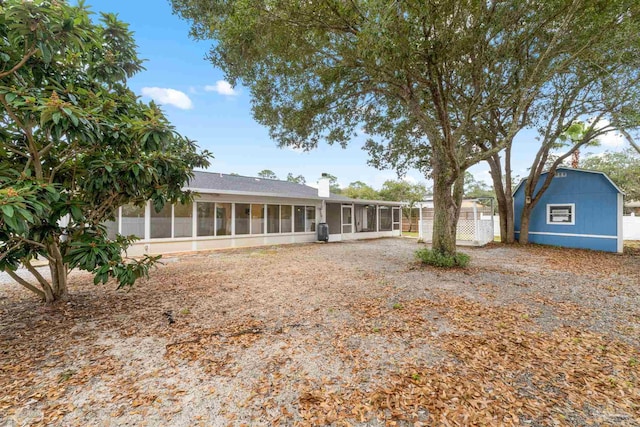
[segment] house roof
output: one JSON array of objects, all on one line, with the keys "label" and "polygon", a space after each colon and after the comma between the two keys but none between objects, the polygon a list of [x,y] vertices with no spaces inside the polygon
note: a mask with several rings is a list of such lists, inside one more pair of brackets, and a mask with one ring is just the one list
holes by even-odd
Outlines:
[{"label": "house roof", "polygon": [[[340,195],[331,193],[329,198],[319,197],[317,188],[302,184],[281,180],[216,173],[212,172],[194,171],[194,178],[188,183],[187,188],[194,191],[205,194],[217,193],[218,194],[227,194],[257,196],[266,196],[287,198],[324,200],[340,202],[352,202],[363,203],[374,202],[380,204],[382,201],[359,200],[353,199]],[[400,202],[383,202],[386,204],[395,205],[400,204]]]},{"label": "house roof", "polygon": [[[625,194],[609,177],[606,173],[599,171],[588,170],[584,169],[580,169],[563,166],[559,166],[556,170],[564,170],[581,172],[586,173],[599,174],[603,176],[614,188],[618,193]],[[527,178],[523,178],[516,186],[513,191],[512,194],[516,193],[524,182],[526,182]],[[550,172],[547,171],[540,174],[540,176],[546,175]]]}]

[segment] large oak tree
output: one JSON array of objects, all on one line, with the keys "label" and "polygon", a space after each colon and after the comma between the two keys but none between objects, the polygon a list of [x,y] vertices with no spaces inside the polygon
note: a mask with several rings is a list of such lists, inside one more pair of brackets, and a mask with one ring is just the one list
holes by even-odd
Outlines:
[{"label": "large oak tree", "polygon": [[[601,30],[583,21],[602,9],[615,7],[598,0],[496,1],[463,0],[453,1],[326,0],[322,1],[275,0],[172,0],[175,12],[192,22],[192,36],[215,41],[210,53],[212,63],[223,70],[232,83],[242,82],[252,93],[254,118],[268,127],[273,138],[281,144],[310,149],[320,142],[348,144],[361,128],[372,137],[366,145],[374,165],[400,170],[414,166],[432,177],[435,209],[433,248],[442,253],[455,253],[455,235],[466,169],[496,154],[520,130],[520,118],[526,115],[538,90],[552,76],[572,61],[576,49],[589,49],[588,35]],[[498,110],[512,115],[516,119],[503,129],[504,133],[481,149],[478,142],[481,122]]]}]

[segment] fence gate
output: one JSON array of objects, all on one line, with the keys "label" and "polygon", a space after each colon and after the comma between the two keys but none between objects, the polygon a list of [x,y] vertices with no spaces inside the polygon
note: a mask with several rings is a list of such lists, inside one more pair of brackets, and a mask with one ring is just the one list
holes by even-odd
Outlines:
[{"label": "fence gate", "polygon": [[[476,199],[463,199],[459,220],[457,226],[456,242],[458,245],[477,246],[482,246],[494,240],[493,205],[493,198],[478,198]],[[428,200],[418,204],[419,212],[419,238],[426,242],[432,242],[434,211],[433,200]]]}]

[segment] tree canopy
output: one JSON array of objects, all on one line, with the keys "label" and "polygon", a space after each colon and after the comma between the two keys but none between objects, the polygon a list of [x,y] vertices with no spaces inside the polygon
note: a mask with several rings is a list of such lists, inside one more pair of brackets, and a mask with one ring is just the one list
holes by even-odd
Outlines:
[{"label": "tree canopy", "polygon": [[[371,137],[366,145],[373,165],[403,170],[412,166],[433,177],[435,208],[433,246],[437,252],[455,253],[456,227],[467,168],[498,153],[520,129],[541,89],[555,76],[569,73],[577,58],[599,49],[597,42],[607,37],[608,30],[627,18],[631,2],[627,0],[558,0],[539,2],[524,0],[493,2],[466,0],[440,2],[371,0],[364,2],[303,2],[288,0],[278,2],[211,0],[172,0],[175,12],[190,21],[194,38],[215,40],[209,56],[214,65],[221,68],[233,84],[240,81],[252,91],[254,118],[269,128],[272,137],[282,144],[311,150],[321,141],[345,145],[362,129]],[[483,124],[495,117],[509,116],[511,120],[499,120],[501,134],[481,149],[478,143],[486,141]]]},{"label": "tree canopy", "polygon": [[482,181],[475,178],[473,174],[467,171],[465,174],[464,195],[467,198],[494,198],[495,194],[493,190],[489,185]]},{"label": "tree canopy", "polygon": [[361,181],[351,182],[347,187],[342,188],[340,194],[353,199],[372,200],[376,200],[380,198],[378,192],[374,188],[367,184]]},{"label": "tree canopy", "polygon": [[278,179],[277,175],[272,171],[268,169],[261,170],[263,171],[258,172],[258,176],[262,178],[269,179]]},{"label": "tree canopy", "polygon": [[379,192],[379,196],[382,200],[406,202],[410,208],[412,207],[418,202],[425,200],[428,190],[425,184],[421,183],[413,183],[403,180],[386,180],[383,184]]},{"label": "tree canopy", "polygon": [[298,175],[296,176],[292,173],[288,173],[287,177],[287,181],[296,183],[301,184],[306,184],[306,178],[302,175]]},{"label": "tree canopy", "polygon": [[[199,153],[195,143],[177,133],[156,105],[142,103],[126,85],[127,79],[142,69],[142,61],[137,57],[136,46],[128,26],[110,14],[101,14],[98,24],[93,22],[84,4],[73,6],[64,1],[32,1],[8,0],[0,3],[0,116],[1,124],[0,168],[0,269],[47,301],[67,298],[67,273],[74,268],[94,273],[96,283],[115,278],[119,286],[130,286],[140,277],[146,275],[158,257],[145,257],[139,260],[127,259],[122,255],[133,239],[120,235],[114,240],[108,240],[103,222],[114,218],[117,208],[128,203],[143,204],[150,199],[157,210],[166,203],[190,200],[191,195],[182,191],[182,187],[192,176],[193,167],[207,167],[209,152]],[[32,265],[33,258],[45,258],[49,263],[52,280],[46,280]],[[14,273],[20,263],[34,275],[35,285]]]},{"label": "tree canopy", "polygon": [[408,232],[412,232],[413,220],[417,203],[425,200],[429,191],[424,183],[411,183],[404,180],[388,180],[383,183],[378,195],[383,200],[406,202],[402,209],[403,216],[407,219],[409,226]]},{"label": "tree canopy", "polygon": [[640,155],[631,146],[622,152],[613,152],[609,151],[599,155],[592,155],[587,157],[581,162],[580,167],[584,169],[605,172],[625,193],[625,198],[628,200],[640,201]]}]

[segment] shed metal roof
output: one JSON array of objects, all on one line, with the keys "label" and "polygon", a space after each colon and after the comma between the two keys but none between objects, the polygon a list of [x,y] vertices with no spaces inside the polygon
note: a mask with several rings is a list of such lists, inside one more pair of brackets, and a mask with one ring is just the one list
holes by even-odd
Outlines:
[{"label": "shed metal roof", "polygon": [[319,197],[317,188],[302,184],[287,181],[218,173],[198,171],[194,171],[194,178],[188,183],[187,188],[194,191],[205,194],[209,193],[245,195],[256,196],[266,196],[287,198],[308,199],[324,200],[340,202],[350,202],[364,203],[369,202],[382,203],[392,205],[398,205],[402,203],[394,202],[369,201],[352,199],[338,194],[331,193],[329,198],[325,198]]}]

